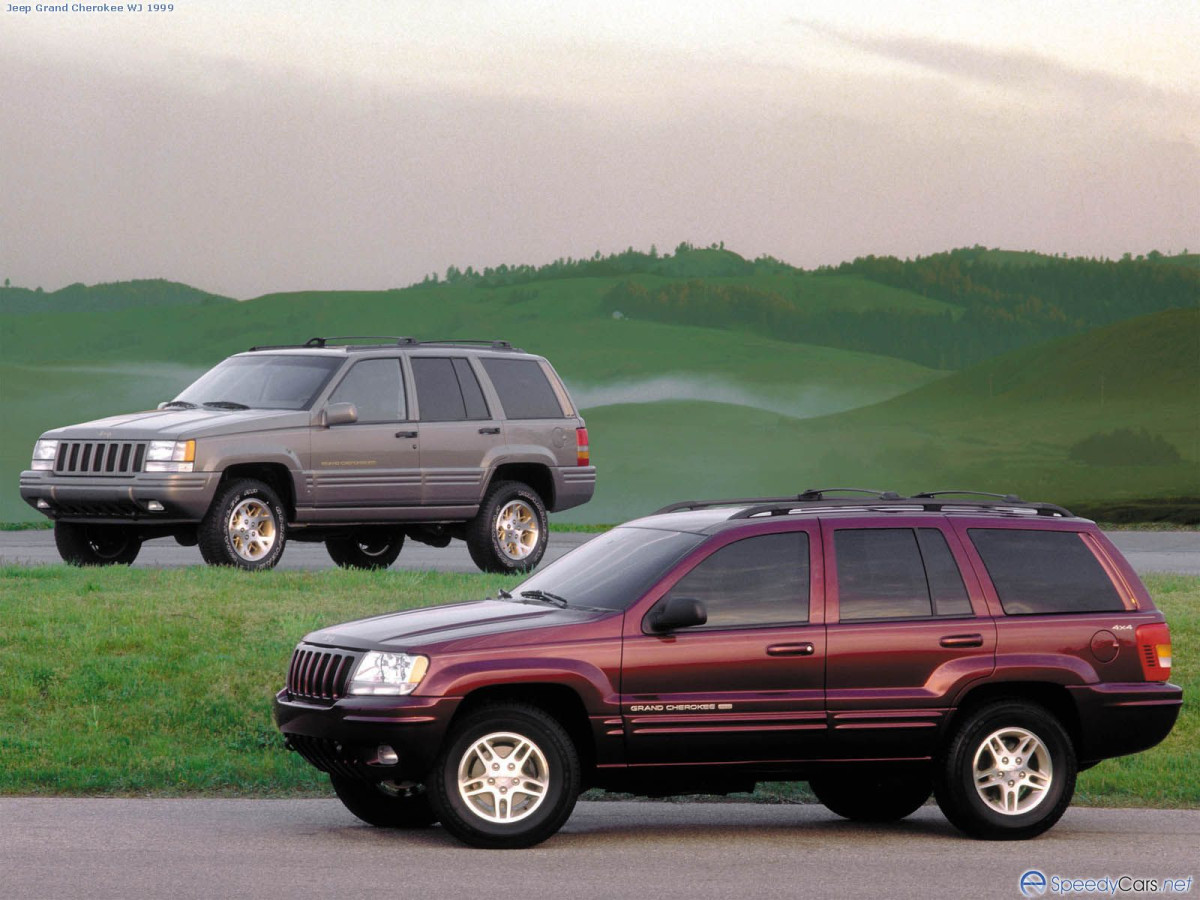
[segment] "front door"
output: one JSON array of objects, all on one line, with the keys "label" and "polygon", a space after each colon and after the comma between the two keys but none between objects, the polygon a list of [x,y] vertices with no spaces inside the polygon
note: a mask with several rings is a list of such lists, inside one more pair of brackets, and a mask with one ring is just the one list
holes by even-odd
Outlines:
[{"label": "front door", "polygon": [[815,526],[784,523],[787,528],[718,543],[655,602],[660,605],[672,597],[698,599],[709,615],[706,624],[663,634],[644,633],[645,615],[627,615],[623,657],[621,699],[627,757],[630,764],[780,761],[819,757],[826,732],[823,689],[825,646],[822,606],[820,536]]},{"label": "front door", "polygon": [[419,444],[417,426],[408,420],[402,370],[398,358],[376,358],[357,361],[347,372],[328,399],[327,403],[352,402],[357,410],[357,422],[314,429],[311,442],[311,469],[315,502],[319,508],[380,508],[417,505],[420,501]]}]

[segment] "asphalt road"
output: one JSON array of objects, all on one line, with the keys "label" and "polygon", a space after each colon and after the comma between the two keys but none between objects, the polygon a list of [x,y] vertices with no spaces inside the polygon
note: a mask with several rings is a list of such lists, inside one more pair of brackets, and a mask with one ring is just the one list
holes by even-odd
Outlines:
[{"label": "asphalt road", "polygon": [[904,822],[884,827],[846,823],[818,806],[644,802],[582,802],[561,833],[538,847],[519,851],[482,851],[463,848],[439,828],[413,832],[379,830],[361,824],[333,800],[252,800],[0,799],[0,895],[9,898],[265,898],[337,897],[400,900],[457,900],[461,898],[644,898],[692,900],[703,898],[1020,898],[1019,879],[1030,868],[1061,877],[1189,878],[1193,895],[1200,893],[1200,811],[1070,809],[1057,827],[1035,841],[988,843],[964,839],[929,805]]},{"label": "asphalt road", "polygon": [[[1164,572],[1200,576],[1200,531],[1160,532],[1117,531],[1107,533],[1140,574]],[[0,564],[48,564],[61,562],[49,530],[0,532]],[[463,543],[456,541],[446,548],[440,549],[410,541],[405,546],[394,568],[465,572],[477,572]],[[201,565],[202,561],[198,549],[178,546],[172,539],[158,539],[144,545],[135,565],[167,567]],[[333,566],[323,545],[291,542],[286,548],[279,566],[283,569],[321,569]],[[545,560],[549,562],[595,536],[590,533],[553,532],[551,536]]]}]

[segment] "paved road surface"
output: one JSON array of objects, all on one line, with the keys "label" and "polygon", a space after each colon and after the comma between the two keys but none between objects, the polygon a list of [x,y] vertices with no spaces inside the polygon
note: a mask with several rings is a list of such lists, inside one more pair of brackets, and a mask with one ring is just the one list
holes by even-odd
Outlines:
[{"label": "paved road surface", "polygon": [[1192,877],[1192,897],[1200,893],[1200,811],[1070,809],[1052,832],[1032,842],[980,843],[959,836],[931,805],[903,823],[884,827],[846,823],[817,806],[582,802],[562,833],[539,847],[521,851],[481,851],[464,848],[438,828],[415,832],[385,831],[362,825],[333,800],[84,800],[0,798],[0,894],[7,898],[265,898],[338,897],[347,900],[416,900],[644,898],[694,900],[705,898],[1021,898],[1017,880],[1029,869],[1038,868],[1048,877]]},{"label": "paved road surface", "polygon": [[[1200,531],[1164,532],[1117,531],[1108,535],[1127,557],[1138,573],[1161,572],[1200,575]],[[0,532],[0,563],[22,563],[45,564],[61,562],[50,531]],[[439,549],[409,541],[394,567],[458,572],[477,572],[462,542],[452,542],[448,548]],[[198,565],[202,562],[198,549],[178,546],[172,539],[161,539],[145,543],[135,566],[179,566]],[[292,542],[287,546],[279,567],[283,569],[319,569],[333,566],[322,544],[305,544]],[[555,533],[551,535],[545,561],[551,561],[596,535],[585,533]]]}]

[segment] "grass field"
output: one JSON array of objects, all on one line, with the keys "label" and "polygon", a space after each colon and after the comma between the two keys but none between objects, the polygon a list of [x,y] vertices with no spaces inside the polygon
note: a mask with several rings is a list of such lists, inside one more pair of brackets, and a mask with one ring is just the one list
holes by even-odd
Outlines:
[{"label": "grass field", "polygon": [[[483,597],[505,582],[494,576],[396,572],[248,573],[206,569],[86,569],[55,567],[0,567],[0,795],[156,795],[292,796],[329,794],[323,776],[283,749],[270,717],[270,696],[281,686],[293,643],[306,632],[334,622],[397,609]],[[1190,701],[1172,735],[1160,746],[1137,756],[1108,761],[1080,775],[1077,803],[1200,808],[1200,713]],[[1147,585],[1172,624],[1175,664],[1173,678],[1193,700],[1200,689],[1200,578],[1148,577]],[[804,789],[768,784],[757,793],[760,800],[805,799]]]}]

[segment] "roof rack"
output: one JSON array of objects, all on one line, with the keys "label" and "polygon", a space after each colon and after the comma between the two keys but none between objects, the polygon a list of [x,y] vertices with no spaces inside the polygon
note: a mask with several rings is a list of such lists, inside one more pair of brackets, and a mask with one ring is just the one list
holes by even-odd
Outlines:
[{"label": "roof rack", "polygon": [[[898,512],[906,509],[915,511],[938,512],[951,510],[1009,512],[1027,510],[1034,515],[1052,517],[1073,517],[1074,513],[1061,506],[1048,503],[1024,501],[1015,495],[965,491],[922,492],[906,498],[896,492],[848,488],[809,489],[794,496],[766,498],[745,498],[701,501],[693,500],[671,504],[655,511],[654,515],[724,506],[742,506],[730,516],[730,520],[766,516],[788,515],[794,511],[810,511],[824,509],[861,510],[865,512],[890,510]],[[994,498],[989,500],[940,500],[936,498],[946,495],[964,495]],[[872,500],[825,496],[834,493],[869,494]]]},{"label": "roof rack", "polygon": [[[380,336],[337,336],[333,337],[314,337],[301,344],[261,345],[249,348],[249,352],[286,349],[321,349],[336,346],[349,351],[387,347],[434,345],[439,346],[485,346],[498,350],[513,350],[523,352],[520,348],[514,348],[510,342],[502,340],[442,340],[420,341],[412,337]],[[351,343],[353,342],[374,342],[372,343]]]}]

